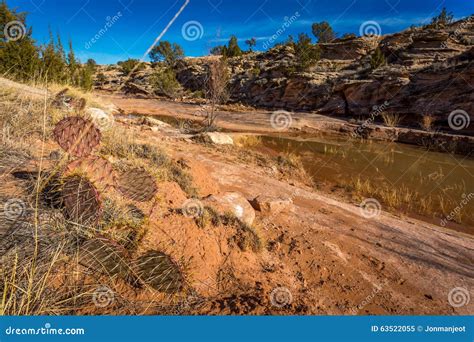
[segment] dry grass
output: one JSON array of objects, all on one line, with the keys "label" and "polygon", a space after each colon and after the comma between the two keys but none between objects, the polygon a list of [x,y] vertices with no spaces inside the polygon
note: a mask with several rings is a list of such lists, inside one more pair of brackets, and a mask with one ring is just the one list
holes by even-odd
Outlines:
[{"label": "dry grass", "polygon": [[[38,137],[42,139],[49,136],[54,125],[64,117],[71,114],[60,108],[55,107],[52,103],[54,99],[55,94],[64,89],[64,85],[49,85],[47,90],[40,88],[35,92],[27,86],[9,82],[6,87],[0,82],[0,116],[1,138],[4,143],[12,139],[16,144],[21,143],[29,144],[27,143]],[[68,95],[75,99],[85,98],[89,106],[105,109],[107,106],[97,99],[97,97],[72,87],[68,87]],[[72,113],[75,115],[80,115],[84,113]]]},{"label": "dry grass", "polygon": [[280,155],[274,159],[276,161],[278,169],[281,173],[287,177],[291,176],[303,181],[307,183],[310,179],[305,170],[301,157],[296,154],[292,153],[286,153],[281,155]]},{"label": "dry grass", "polygon": [[99,108],[104,110],[108,109],[108,105],[103,102],[94,94],[90,92],[86,92],[78,88],[56,84],[49,84],[48,87],[48,91],[53,94],[59,93],[61,91],[67,88],[68,90],[68,95],[74,98],[83,98],[86,100],[88,107],[94,107]]},{"label": "dry grass", "polygon": [[208,226],[212,225],[212,227],[218,227],[222,222],[220,214],[213,207],[205,206],[201,215],[198,216],[195,220],[198,227],[203,228],[210,227]]},{"label": "dry grass", "polygon": [[194,187],[192,177],[175,162],[169,158],[167,154],[153,145],[137,143],[135,138],[126,128],[116,127],[114,129],[107,132],[104,135],[103,145],[101,151],[102,155],[109,155],[121,159],[124,166],[128,165],[137,167],[143,167],[156,176],[160,181],[175,181],[188,196],[193,197],[197,197],[197,191]]},{"label": "dry grass", "polygon": [[249,249],[256,253],[261,251],[265,244],[257,228],[244,223],[237,218],[234,214],[228,212],[220,217],[221,221],[224,226],[233,226],[236,230],[236,234],[232,238],[233,242],[237,244],[241,250],[245,251]]},{"label": "dry grass", "polygon": [[2,131],[2,141],[5,142],[11,140],[17,143],[23,141],[27,141],[31,138],[41,136],[43,132],[43,125],[50,126],[52,119],[57,112],[53,110],[47,113],[47,117],[42,117],[45,110],[45,104],[47,98],[43,99],[34,94],[34,96],[28,93],[23,93],[14,88],[0,88],[0,123]]},{"label": "dry grass", "polygon": [[399,114],[397,114],[386,112],[382,112],[381,115],[384,122],[386,126],[390,127],[394,127],[398,126],[402,118],[401,118]]},{"label": "dry grass", "polygon": [[237,136],[233,136],[234,143],[239,147],[244,148],[250,148],[258,146],[262,144],[262,140],[260,136],[256,135],[235,135]]},{"label": "dry grass", "polygon": [[380,201],[383,205],[385,209],[389,209],[396,212],[403,211],[415,213],[431,217],[444,218],[448,216],[452,216],[452,221],[461,224],[468,221],[472,222],[472,217],[469,217],[469,210],[455,210],[459,206],[461,199],[453,193],[468,193],[464,185],[458,189],[443,189],[444,194],[440,195],[424,195],[403,185],[394,187],[376,181],[364,180],[357,178],[347,188],[351,191],[354,199],[360,201],[368,197],[373,197]]},{"label": "dry grass", "polygon": [[421,125],[422,129],[423,129],[429,132],[432,131],[433,127],[434,118],[432,116],[428,115],[423,115]]}]

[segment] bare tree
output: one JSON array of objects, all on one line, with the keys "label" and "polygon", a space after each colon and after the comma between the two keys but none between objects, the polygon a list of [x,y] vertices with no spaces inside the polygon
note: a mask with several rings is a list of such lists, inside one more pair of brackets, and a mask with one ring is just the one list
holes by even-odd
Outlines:
[{"label": "bare tree", "polygon": [[217,107],[219,104],[223,104],[227,102],[229,96],[228,91],[229,74],[227,68],[227,64],[224,58],[219,59],[210,63],[206,83],[206,97],[209,103],[208,109],[206,115],[205,123],[208,128],[212,127],[217,117]]}]

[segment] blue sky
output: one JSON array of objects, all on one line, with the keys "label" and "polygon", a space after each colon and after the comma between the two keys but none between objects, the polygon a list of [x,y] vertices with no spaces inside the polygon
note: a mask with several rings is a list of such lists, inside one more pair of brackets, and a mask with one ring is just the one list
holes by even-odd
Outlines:
[{"label": "blue sky", "polygon": [[[237,34],[241,47],[245,47],[244,40],[253,37],[257,38],[256,50],[262,50],[266,46],[287,38],[288,34],[296,35],[300,32],[311,33],[311,23],[325,20],[331,23],[338,34],[349,32],[359,33],[361,25],[365,22],[374,21],[379,25],[382,34],[392,33],[411,26],[426,23],[445,6],[458,18],[474,14],[474,0],[468,0],[211,0],[190,0],[189,4],[166,33],[163,39],[179,43],[184,49],[187,56],[199,56],[208,54],[210,48],[228,41],[230,34]],[[7,0],[8,5],[29,13],[28,24],[33,26],[33,36],[39,42],[48,41],[48,27],[61,34],[64,44],[71,37],[77,55],[83,62],[88,58],[93,58],[101,64],[112,63],[129,58],[140,58],[181,7],[186,0]],[[270,43],[269,39],[284,25],[286,19],[291,21],[283,33]],[[104,31],[108,19],[115,17],[114,23]],[[99,39],[91,41],[97,35]],[[194,37],[193,32],[199,33]]]}]

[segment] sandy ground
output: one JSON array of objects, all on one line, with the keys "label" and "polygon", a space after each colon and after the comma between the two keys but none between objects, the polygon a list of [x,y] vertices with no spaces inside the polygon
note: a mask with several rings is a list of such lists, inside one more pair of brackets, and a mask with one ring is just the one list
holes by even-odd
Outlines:
[{"label": "sandy ground", "polygon": [[[473,302],[456,309],[448,303],[448,294],[455,288],[473,289],[474,281],[474,239],[470,236],[412,219],[396,216],[383,212],[375,218],[368,219],[363,216],[360,208],[326,196],[296,182],[279,181],[262,168],[243,164],[230,154],[191,142],[176,135],[145,131],[147,142],[164,148],[177,159],[183,159],[189,168],[203,196],[217,192],[238,191],[250,200],[262,194],[293,199],[294,205],[280,214],[267,216],[257,212],[257,220],[263,228],[264,239],[274,247],[268,251],[271,269],[281,267],[289,274],[272,284],[290,289],[295,302],[304,303],[304,314],[472,314],[474,310]],[[240,281],[249,283],[260,276],[241,274]],[[210,313],[225,313],[225,310],[209,310]],[[248,313],[260,313],[256,310]]]},{"label": "sandy ground", "polygon": [[[346,121],[313,113],[307,113],[303,112],[283,114],[279,123],[275,118],[277,130],[273,127],[271,118],[273,111],[257,110],[246,108],[235,111],[218,111],[218,120],[215,124],[224,129],[239,132],[271,133],[280,132],[294,131],[306,129],[325,131],[337,130],[342,125],[346,123]],[[120,108],[126,113],[132,113],[150,115],[160,115],[191,120],[203,121],[203,111],[201,106],[196,104],[190,104],[161,100],[128,98],[120,95],[100,94],[101,97],[112,102]]]}]

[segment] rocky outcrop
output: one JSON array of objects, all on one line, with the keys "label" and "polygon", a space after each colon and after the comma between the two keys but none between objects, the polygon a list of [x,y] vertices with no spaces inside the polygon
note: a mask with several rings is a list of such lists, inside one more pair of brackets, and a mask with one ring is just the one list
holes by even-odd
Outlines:
[{"label": "rocky outcrop", "polygon": [[[382,37],[362,37],[337,40],[333,43],[321,44],[321,60],[307,72],[296,72],[295,57],[291,47],[281,46],[264,53],[251,54],[228,60],[232,77],[230,86],[231,100],[259,107],[275,109],[317,111],[324,114],[359,118],[363,120],[374,117],[374,109],[384,104],[384,111],[400,117],[400,124],[420,128],[424,117],[430,116],[434,128],[449,130],[448,117],[451,112],[460,109],[470,114],[473,123],[474,107],[472,85],[474,67],[471,62],[473,53],[474,20],[469,18],[442,29],[424,28],[412,28],[403,32]],[[194,59],[179,70],[179,80],[185,85],[191,85],[190,90],[202,89],[202,71],[206,69],[206,59]],[[383,51],[388,64],[374,70],[370,66],[371,55],[378,46]],[[474,124],[456,132],[470,134],[474,131]],[[377,122],[383,122],[380,110],[373,120]]]},{"label": "rocky outcrop", "polygon": [[321,58],[331,60],[349,60],[351,61],[359,59],[365,56],[374,50],[378,46],[380,39],[376,35],[371,37],[362,37],[346,39],[340,39],[330,43],[321,44]]},{"label": "rocky outcrop", "polygon": [[267,195],[260,195],[250,201],[250,203],[254,209],[259,211],[267,215],[275,215],[283,211],[288,210],[292,208],[293,202],[290,198],[284,198],[274,197]]},{"label": "rocky outcrop", "polygon": [[194,137],[195,140],[205,143],[217,145],[232,145],[234,144],[233,140],[231,136],[227,134],[218,132],[205,132]]},{"label": "rocky outcrop", "polygon": [[[473,57],[474,41],[474,18],[470,17],[443,28],[415,27],[402,32],[381,37],[359,37],[339,39],[331,43],[320,44],[321,58],[315,65],[305,72],[297,72],[297,59],[291,46],[281,45],[262,53],[252,53],[228,59],[228,68],[231,76],[229,85],[230,101],[275,110],[279,109],[291,111],[316,111],[326,115],[351,117],[361,120],[382,121],[384,111],[400,117],[401,124],[419,129],[425,117],[429,117],[434,129],[449,130],[448,121],[449,114],[455,110],[462,110],[470,115],[471,126],[464,127],[455,133],[474,134],[474,104],[472,91],[474,75]],[[219,57],[212,56],[199,58],[187,58],[179,62],[176,68],[177,79],[186,91],[202,93],[205,86],[209,63]],[[147,69],[139,73],[126,85],[125,90],[147,96],[154,93],[147,80],[152,69],[148,64]],[[371,56],[378,47],[386,58],[387,65],[374,69],[370,65]],[[111,85],[115,84],[117,79],[112,78]],[[383,104],[383,111],[376,110]]]},{"label": "rocky outcrop", "polygon": [[241,193],[235,192],[226,192],[224,193],[211,195],[203,199],[203,203],[210,206],[215,208],[222,214],[230,213],[241,221],[249,226],[252,225],[255,218],[255,212],[253,208],[247,200]]}]

